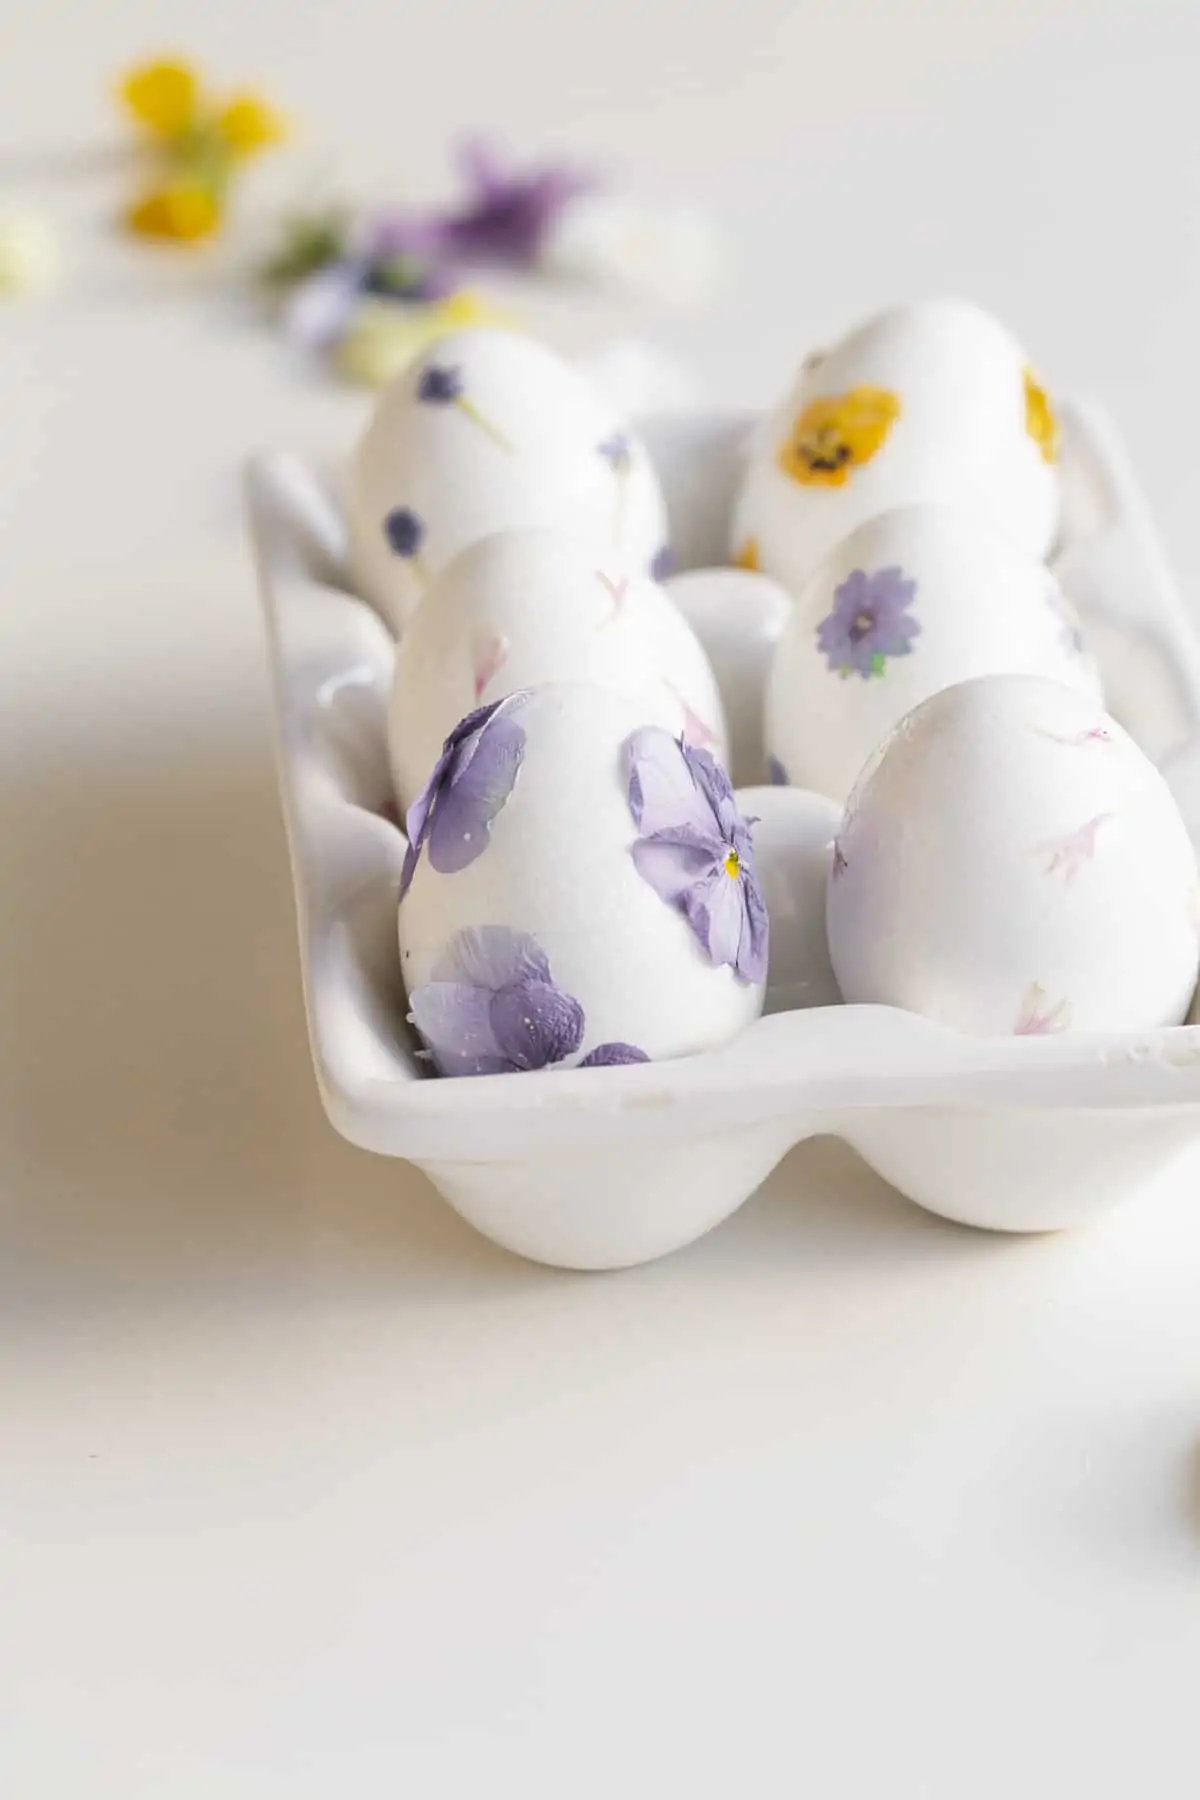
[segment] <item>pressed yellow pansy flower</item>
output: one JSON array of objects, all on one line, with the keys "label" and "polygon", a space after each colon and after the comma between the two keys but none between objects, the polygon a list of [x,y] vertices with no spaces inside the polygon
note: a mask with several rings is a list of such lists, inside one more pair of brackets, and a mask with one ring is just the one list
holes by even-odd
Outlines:
[{"label": "pressed yellow pansy flower", "polygon": [[779,449],[778,464],[785,474],[803,485],[839,487],[845,485],[854,469],[870,461],[880,449],[901,410],[899,398],[889,390],[862,385],[840,395],[819,398],[809,403],[800,413],[785,444]]},{"label": "pressed yellow pansy flower", "polygon": [[1059,426],[1052,403],[1031,369],[1026,368],[1024,372],[1025,418],[1026,429],[1039,448],[1045,461],[1050,464],[1057,460],[1059,448]]},{"label": "pressed yellow pansy flower", "polygon": [[143,237],[185,243],[195,243],[211,237],[221,225],[220,203],[210,186],[198,181],[182,179],[150,191],[130,208],[126,218],[130,230]]},{"label": "pressed yellow pansy flower", "polygon": [[121,84],[120,93],[126,107],[137,121],[156,136],[172,138],[185,134],[195,122],[199,106],[200,84],[195,70],[183,60],[164,59],[140,65],[129,72]]},{"label": "pressed yellow pansy flower", "polygon": [[360,305],[350,327],[337,346],[335,361],[339,372],[351,380],[373,387],[383,386],[446,333],[479,325],[504,325],[510,321],[481,296],[469,290],[460,290],[441,303],[421,306],[400,305],[392,301],[367,299]]},{"label": "pressed yellow pansy flower", "polygon": [[234,96],[219,112],[215,121],[215,131],[236,157],[243,158],[255,155],[284,141],[287,135],[287,124],[285,118],[254,92],[245,92]]},{"label": "pressed yellow pansy flower", "polygon": [[737,551],[734,560],[737,567],[753,572],[760,572],[761,568],[759,548],[757,538],[747,538]]}]

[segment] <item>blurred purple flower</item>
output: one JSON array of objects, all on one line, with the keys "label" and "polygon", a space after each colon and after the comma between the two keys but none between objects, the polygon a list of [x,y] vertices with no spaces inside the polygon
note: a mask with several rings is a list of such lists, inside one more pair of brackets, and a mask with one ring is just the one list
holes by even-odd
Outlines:
[{"label": "blurred purple flower", "polygon": [[659,582],[663,581],[673,573],[675,565],[675,557],[670,544],[664,544],[655,552],[650,565],[650,572],[653,579]]},{"label": "blurred purple flower", "polygon": [[417,391],[418,401],[423,404],[441,405],[452,404],[461,399],[463,394],[463,382],[460,369],[454,366],[432,363],[425,367],[420,374]]},{"label": "blurred purple flower", "polygon": [[817,647],[826,657],[829,668],[845,677],[855,672],[865,680],[883,675],[888,657],[910,654],[921,625],[906,611],[916,595],[916,582],[905,577],[901,567],[887,567],[872,574],[856,569],[835,589],[833,610],[816,628]]},{"label": "blurred purple flower", "polygon": [[638,872],[664,900],[682,912],[714,966],[729,964],[746,981],[761,982],[766,976],[769,928],[766,908],[757,876],[749,824],[739,813],[727,775],[707,751],[687,744],[659,727],[645,727],[633,733],[626,745],[629,806],[640,833],[631,850]]},{"label": "blurred purple flower", "polygon": [[773,754],[767,757],[768,776],[770,785],[775,786],[786,786],[790,784],[786,769],[781,760]]},{"label": "blurred purple flower", "polygon": [[631,465],[631,443],[628,433],[621,431],[617,431],[597,445],[597,454],[619,475],[627,474]]},{"label": "blurred purple flower", "polygon": [[520,175],[510,168],[493,146],[477,138],[462,144],[457,157],[469,191],[461,206],[446,213],[440,221],[443,255],[451,261],[496,263],[525,268],[536,263],[551,228],[569,202],[596,185],[591,179],[567,167],[550,165]]},{"label": "blurred purple flower", "polygon": [[526,734],[513,715],[526,704],[529,690],[522,690],[471,712],[450,733],[427,783],[406,814],[406,830],[409,842],[401,874],[399,897],[402,901],[413,879],[422,850],[427,849],[430,865],[441,874],[457,873],[475,861],[488,846],[491,824],[511,794],[524,756]]}]

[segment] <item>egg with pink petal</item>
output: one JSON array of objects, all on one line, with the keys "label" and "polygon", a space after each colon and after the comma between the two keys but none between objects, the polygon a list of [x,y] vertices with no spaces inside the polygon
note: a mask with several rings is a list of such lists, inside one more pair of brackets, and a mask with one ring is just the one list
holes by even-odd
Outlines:
[{"label": "egg with pink petal", "polygon": [[1183,820],[1162,775],[1120,726],[1091,700],[1052,681],[1003,674],[968,681],[933,696],[901,722],[879,750],[850,799],[838,837],[827,895],[828,940],[834,970],[845,1000],[900,1006],[965,1031],[997,1035],[1150,1029],[1184,1020],[1198,979],[1197,860]]},{"label": "egg with pink petal", "polygon": [[396,790],[402,807],[408,807],[436,760],[445,737],[464,715],[513,691],[551,681],[590,681],[611,689],[642,692],[648,718],[726,762],[726,727],[721,699],[709,660],[682,614],[657,583],[576,536],[550,528],[527,528],[495,534],[468,547],[433,581],[398,645],[389,726],[389,747]]},{"label": "egg with pink petal", "polygon": [[1059,425],[1053,403],[1018,341],[1000,322],[970,302],[946,299],[894,307],[867,320],[833,345],[806,358],[791,389],[757,432],[735,510],[731,548],[735,557],[799,593],[821,561],[846,534],[883,510],[916,503],[941,502],[968,509],[1032,560],[1044,558],[1055,542],[1061,502]]},{"label": "egg with pink petal", "polygon": [[358,586],[398,633],[432,582],[461,550],[494,532],[528,526],[555,526],[587,539],[601,556],[616,556],[635,570],[650,570],[666,554],[667,522],[657,476],[640,438],[587,380],[540,342],[513,332],[479,328],[445,335],[393,381],[379,401],[354,459],[348,505],[351,559]]},{"label": "egg with pink petal", "polygon": [[434,1069],[444,1075],[483,1075],[643,1061],[685,1055],[724,1043],[762,1011],[769,943],[767,920],[750,832],[724,772],[708,751],[688,745],[654,720],[644,697],[587,683],[552,683],[511,694],[469,715],[454,731],[407,816],[409,844],[400,887],[398,923],[401,964],[413,1026]]}]

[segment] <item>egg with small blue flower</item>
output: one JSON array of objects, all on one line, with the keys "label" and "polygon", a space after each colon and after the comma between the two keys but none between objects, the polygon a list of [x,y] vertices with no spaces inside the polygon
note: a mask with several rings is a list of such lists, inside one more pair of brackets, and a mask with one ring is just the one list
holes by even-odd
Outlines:
[{"label": "egg with small blue flower", "polygon": [[357,451],[351,475],[348,510],[351,559],[358,586],[398,634],[436,577],[463,548],[497,531],[528,526],[554,526],[573,533],[639,571],[660,567],[667,553],[667,520],[657,476],[642,442],[587,380],[544,345],[514,332],[476,327],[443,336],[384,391]]}]

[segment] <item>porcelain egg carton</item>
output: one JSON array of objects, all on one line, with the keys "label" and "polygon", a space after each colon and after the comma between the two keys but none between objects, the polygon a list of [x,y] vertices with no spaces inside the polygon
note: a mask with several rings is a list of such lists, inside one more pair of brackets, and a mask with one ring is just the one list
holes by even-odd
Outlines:
[{"label": "porcelain egg carton", "polygon": [[[404,847],[392,801],[384,736],[394,645],[379,617],[351,592],[342,517],[330,485],[303,459],[285,453],[257,458],[250,471],[251,510],[274,678],[279,769],[296,895],[304,991],[313,1057],[323,1103],[334,1128],[362,1148],[416,1162],[457,1210],[491,1239],[533,1260],[580,1268],[622,1267],[651,1259],[700,1237],[739,1207],[794,1144],[814,1134],[837,1134],[913,1201],[951,1219],[1010,1232],[1062,1228],[1132,1193],[1200,1134],[1200,1025],[1133,1034],[989,1039],[962,1035],[896,1009],[855,1005],[772,1013],[717,1052],[657,1064],[458,1079],[428,1077],[406,1025],[396,937],[396,894]],[[1200,652],[1119,437],[1095,407],[1064,407],[1065,528],[1055,567],[1087,622],[1106,680],[1111,707],[1170,778],[1191,825],[1200,819]],[[640,423],[666,490],[674,543],[683,569],[720,564],[748,418],[694,413]],[[678,593],[712,658],[737,740],[752,741],[771,645],[764,621],[706,605],[703,584],[693,580]],[[744,766],[733,773],[743,784],[762,775]]]}]

